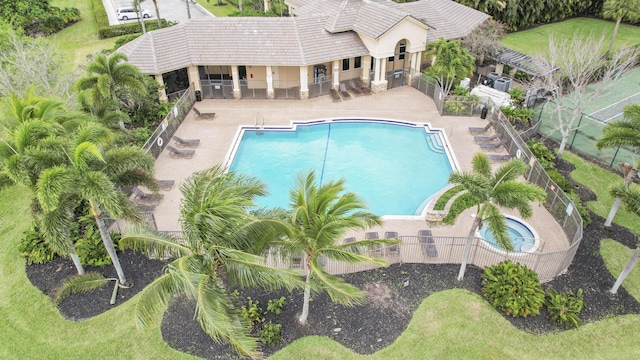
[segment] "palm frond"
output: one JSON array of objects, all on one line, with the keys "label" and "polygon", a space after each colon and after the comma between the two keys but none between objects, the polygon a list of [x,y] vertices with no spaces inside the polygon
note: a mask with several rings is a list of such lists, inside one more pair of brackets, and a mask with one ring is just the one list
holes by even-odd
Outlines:
[{"label": "palm frond", "polygon": [[119,243],[121,248],[132,249],[136,251],[142,251],[151,256],[164,257],[162,256],[180,257],[192,254],[192,251],[186,246],[180,244],[173,238],[165,234],[159,233],[145,226],[136,226],[125,231]]},{"label": "palm frond", "polygon": [[[355,241],[354,243],[342,245],[338,248],[334,248],[324,249],[321,251],[321,255],[335,261],[350,263],[360,263],[358,262],[373,263],[385,267],[389,265],[385,261],[379,258],[374,258],[362,255],[357,252],[364,247],[359,247]],[[385,244],[397,243],[397,241],[390,240]]]},{"label": "palm frond", "polygon": [[510,181],[514,180],[523,175],[526,170],[528,166],[524,161],[520,159],[515,158],[508,161],[498,168],[495,172],[492,178],[493,179],[492,183],[494,187],[503,182]]},{"label": "palm frond", "polygon": [[535,201],[544,201],[546,198],[546,192],[536,185],[518,181],[507,181],[497,185],[492,195],[493,200],[499,205],[505,207],[518,210],[523,218],[526,219],[530,218],[533,214],[533,209],[531,203]]},{"label": "palm frond", "polygon": [[472,162],[471,160],[473,172],[481,175],[485,177],[485,178],[489,178],[491,173],[491,162],[487,154],[483,152],[478,152],[473,155]]},{"label": "palm frond", "polygon": [[65,281],[61,287],[56,293],[54,297],[54,302],[58,303],[73,293],[84,292],[89,292],[106,285],[112,280],[118,280],[116,279],[110,279],[106,278],[101,274],[93,272],[89,272],[82,275],[77,275],[72,277]]},{"label": "palm frond", "polygon": [[46,242],[56,254],[66,256],[76,252],[73,242],[70,238],[69,228],[70,228],[72,222],[68,207],[58,207],[57,209],[50,211],[44,213],[41,218],[41,232]]},{"label": "palm frond", "polygon": [[218,253],[224,265],[227,278],[233,283],[243,287],[262,287],[269,290],[275,290],[285,288],[290,291],[295,288],[303,285],[300,279],[301,272],[290,269],[283,269],[267,266],[264,262],[264,258],[260,256],[246,253],[238,250],[227,248],[214,247],[211,251]]},{"label": "palm frond", "polygon": [[486,203],[484,206],[484,214],[483,222],[491,231],[499,247],[507,251],[513,251],[513,247],[508,230],[505,216],[499,208],[490,203]]},{"label": "palm frond", "polygon": [[42,171],[38,180],[36,193],[39,201],[42,207],[45,211],[53,211],[58,205],[60,197],[67,193],[72,191],[74,185],[77,180],[73,172],[64,166],[54,166]]},{"label": "palm frond", "polygon": [[366,296],[365,292],[345,282],[341,278],[329,274],[323,271],[322,269],[312,262],[310,266],[310,271],[312,271],[312,288],[316,288],[318,287],[327,292],[327,293],[333,301],[346,306],[362,305]]},{"label": "palm frond", "polygon": [[135,316],[137,326],[141,329],[146,329],[155,326],[161,319],[160,314],[165,311],[171,299],[175,296],[181,293],[181,289],[176,280],[174,274],[170,273],[165,273],[154,280],[141,291],[137,302],[135,306]]}]

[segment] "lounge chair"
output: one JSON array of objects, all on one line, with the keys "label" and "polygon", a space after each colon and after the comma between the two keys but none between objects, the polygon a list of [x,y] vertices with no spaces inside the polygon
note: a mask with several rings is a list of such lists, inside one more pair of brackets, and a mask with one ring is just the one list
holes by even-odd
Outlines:
[{"label": "lounge chair", "polygon": [[132,190],[132,193],[134,197],[134,201],[139,202],[146,203],[154,205],[158,205],[161,199],[162,200],[164,196],[161,194],[146,193],[139,188],[135,186]]},{"label": "lounge chair", "polygon": [[436,250],[435,244],[431,230],[420,230],[418,235],[420,244],[422,245],[423,249],[427,256],[432,257],[437,257],[438,255],[437,248]]},{"label": "lounge chair", "polygon": [[346,87],[344,83],[341,83],[339,87],[340,89],[340,91],[339,92],[341,97],[346,100],[350,100],[351,99],[351,95],[350,94],[346,89]]},{"label": "lounge chair", "polygon": [[175,183],[175,180],[158,180],[156,179],[155,181],[161,190],[166,191],[170,191],[172,187]]},{"label": "lounge chair", "polygon": [[[398,244],[394,244],[392,245],[387,245],[387,254],[392,255],[399,255],[400,249]],[[399,239],[398,237],[398,233],[394,231],[392,232],[385,232],[384,234],[384,238],[387,239]]]},{"label": "lounge chair", "polygon": [[487,133],[493,126],[493,122],[489,122],[485,127],[469,127],[469,131],[474,135],[478,135]]},{"label": "lounge chair", "polygon": [[166,148],[171,158],[185,158],[189,159],[193,157],[195,150],[179,150],[174,148],[170,146],[167,146]]},{"label": "lounge chair", "polygon": [[338,102],[342,101],[342,99],[340,95],[337,90],[333,89],[330,89],[330,94],[333,102]]},{"label": "lounge chair", "polygon": [[196,116],[195,115],[195,120],[204,120],[206,119],[211,120],[214,118],[215,118],[216,113],[214,112],[203,112],[198,109],[195,107],[193,107],[194,112]]},{"label": "lounge chair", "polygon": [[352,243],[356,241],[355,237],[347,237],[349,238],[345,238],[343,241],[345,244],[350,243]]},{"label": "lounge chair", "polygon": [[[370,256],[382,256],[383,252],[382,246],[378,245],[375,246],[370,248]],[[378,232],[366,232],[365,235],[365,239],[369,240],[378,239],[379,239],[379,237]]]},{"label": "lounge chair", "polygon": [[511,155],[507,154],[488,154],[489,157],[491,161],[507,161],[511,159]]},{"label": "lounge chair", "polygon": [[354,82],[352,81],[354,80],[350,80],[348,83],[348,87],[347,87],[349,91],[353,92],[355,96],[362,96],[363,94],[363,92],[357,87],[356,87]]},{"label": "lounge chair", "polygon": [[199,145],[200,141],[200,139],[183,139],[177,136],[172,136],[176,143],[176,146],[187,147],[195,148]]},{"label": "lounge chair", "polygon": [[474,136],[474,140],[476,143],[491,142],[495,140],[500,140],[502,135],[500,133],[496,133],[490,136]]},{"label": "lounge chair", "polygon": [[361,79],[359,78],[355,78],[357,79],[352,79],[353,82],[358,89],[365,95],[371,95],[371,89],[368,87],[364,86]]},{"label": "lounge chair", "polygon": [[482,150],[494,150],[502,146],[506,143],[506,139],[501,139],[500,141],[496,142],[490,142],[480,143],[479,145]]},{"label": "lounge chair", "polygon": [[156,206],[155,205],[147,204],[136,204],[136,207],[142,212],[151,212],[155,211]]}]

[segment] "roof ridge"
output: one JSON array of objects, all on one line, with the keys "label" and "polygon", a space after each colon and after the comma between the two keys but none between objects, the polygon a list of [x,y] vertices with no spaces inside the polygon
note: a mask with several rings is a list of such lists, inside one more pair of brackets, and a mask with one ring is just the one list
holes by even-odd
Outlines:
[{"label": "roof ridge", "polygon": [[[155,54],[155,50],[154,33],[152,32],[148,32],[148,37],[150,42],[151,50],[152,48],[152,53]],[[154,69],[156,72],[157,74],[159,68],[156,56],[152,56],[153,60]]]},{"label": "roof ridge", "polygon": [[300,38],[300,34],[298,30],[298,18],[296,17],[292,17],[293,22],[294,26],[293,25],[295,37],[298,45],[298,48],[300,52],[301,59],[303,64],[306,64],[306,58],[303,45],[301,40]]}]

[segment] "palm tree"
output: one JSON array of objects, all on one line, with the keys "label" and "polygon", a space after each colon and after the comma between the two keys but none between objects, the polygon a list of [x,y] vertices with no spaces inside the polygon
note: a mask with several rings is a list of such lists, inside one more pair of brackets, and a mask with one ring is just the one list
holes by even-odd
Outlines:
[{"label": "palm tree", "polygon": [[144,250],[150,254],[164,254],[175,259],[165,267],[164,273],[142,290],[136,308],[136,317],[139,327],[144,328],[152,326],[174,296],[183,295],[196,301],[195,315],[203,330],[215,340],[228,342],[240,353],[246,355],[256,355],[257,340],[247,334],[248,325],[242,317],[232,295],[228,289],[225,280],[242,287],[263,287],[268,290],[283,287],[290,289],[299,284],[298,273],[276,269],[265,265],[264,258],[251,250],[255,238],[261,236],[261,221],[251,217],[247,210],[254,205],[254,199],[265,194],[265,186],[254,178],[243,176],[233,172],[225,173],[224,168],[219,165],[195,174],[181,185],[181,191],[184,197],[181,207],[181,217],[182,237],[180,241],[168,236],[142,228],[138,228],[128,231],[120,241],[121,247]]},{"label": "palm tree", "polygon": [[156,14],[158,26],[158,28],[162,28],[162,24],[161,19],[157,2],[157,0],[153,0],[155,12]]},{"label": "palm tree", "polygon": [[[626,209],[631,212],[639,216],[640,216],[640,188],[634,184],[630,186],[619,186],[618,190]],[[640,256],[640,248],[638,245],[632,254],[632,255],[618,277],[614,285],[610,290],[611,293],[616,294],[619,287],[635,266]]]},{"label": "palm tree", "polygon": [[640,19],[640,0],[606,0],[603,5],[602,13],[602,17],[606,19],[615,19],[616,21],[611,41],[605,54],[605,58],[608,56],[615,41],[621,20],[626,20],[634,23]]},{"label": "palm tree", "polygon": [[447,41],[441,37],[437,42],[430,44],[427,51],[427,55],[435,55],[435,62],[426,72],[430,75],[436,78],[440,85],[444,94],[448,95],[451,89],[455,83],[463,78],[472,74],[475,67],[475,58],[466,51],[457,40]]},{"label": "palm tree", "polygon": [[[626,105],[623,112],[624,120],[609,123],[604,127],[602,137],[596,143],[597,149],[625,146],[640,150],[640,105],[636,104]],[[627,163],[620,163],[619,165],[623,173],[624,182],[624,186],[628,187],[637,176],[640,165],[640,159],[634,166]],[[619,196],[620,192],[613,189],[611,195],[615,197],[614,203],[609,213],[604,225],[610,227],[614,217],[622,202],[622,198]]]},{"label": "palm tree", "polygon": [[[108,59],[105,55],[100,55],[90,64],[86,67],[87,76],[79,79],[76,83],[76,88],[81,91],[87,91],[89,100],[97,113],[101,109],[112,109],[121,115],[121,106],[132,105],[132,100],[147,94],[147,90],[143,76],[135,66],[128,64],[126,55],[119,53],[114,53]],[[120,127],[124,129],[124,122],[121,118],[120,123]]]},{"label": "palm tree", "polygon": [[491,163],[489,158],[484,152],[475,153],[472,159],[472,172],[452,172],[449,178],[450,183],[459,185],[469,192],[474,200],[474,204],[469,204],[477,208],[473,224],[468,234],[460,270],[458,276],[459,282],[463,279],[470,251],[476,231],[486,224],[494,236],[499,247],[508,251],[513,251],[513,246],[509,237],[505,216],[502,212],[501,207],[518,210],[522,218],[527,219],[533,215],[533,209],[531,203],[535,201],[543,201],[546,197],[546,193],[538,186],[516,180],[527,170],[527,164],[519,159],[513,159],[504,164],[493,173],[491,171]]},{"label": "palm tree", "polygon": [[361,303],[365,293],[361,290],[324,271],[322,263],[325,258],[336,261],[351,263],[368,262],[385,266],[386,264],[380,259],[371,258],[357,253],[363,249],[388,244],[396,244],[397,240],[379,239],[358,241],[342,245],[339,239],[350,229],[362,229],[382,223],[378,216],[366,211],[366,206],[356,194],[349,192],[345,193],[344,180],[333,181],[321,186],[317,185],[314,171],[304,176],[299,176],[297,187],[290,192],[290,214],[287,220],[278,224],[286,235],[283,240],[274,242],[282,249],[284,254],[304,254],[306,275],[303,308],[299,321],[304,325],[307,321],[311,288],[327,292],[333,301],[349,306]]},{"label": "palm tree", "polygon": [[73,198],[80,198],[88,201],[104,244],[117,272],[120,284],[126,284],[126,278],[119,262],[115,248],[103,218],[102,208],[113,217],[136,221],[142,221],[141,214],[124,194],[118,188],[119,186],[144,185],[151,188],[156,188],[153,175],[154,159],[139,147],[126,147],[112,148],[104,151],[99,148],[110,136],[109,130],[94,122],[90,122],[80,127],[63,150],[67,157],[67,163],[56,165],[42,171],[39,175],[36,192],[38,200],[48,220],[43,222],[43,232],[53,238],[65,233],[64,227],[71,222]]}]

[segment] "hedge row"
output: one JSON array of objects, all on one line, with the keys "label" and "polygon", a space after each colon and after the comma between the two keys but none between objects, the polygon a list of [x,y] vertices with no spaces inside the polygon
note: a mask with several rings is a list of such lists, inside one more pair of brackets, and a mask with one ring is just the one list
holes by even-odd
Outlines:
[{"label": "hedge row", "polygon": [[[142,28],[139,22],[133,22],[125,24],[110,26],[108,16],[103,4],[102,0],[92,0],[92,5],[93,7],[95,20],[99,30],[98,31],[99,37],[102,39],[134,34],[142,32]],[[160,28],[158,26],[157,19],[145,20],[145,28],[149,31]],[[174,22],[170,22],[165,19],[161,19],[162,28],[177,24]]]}]

